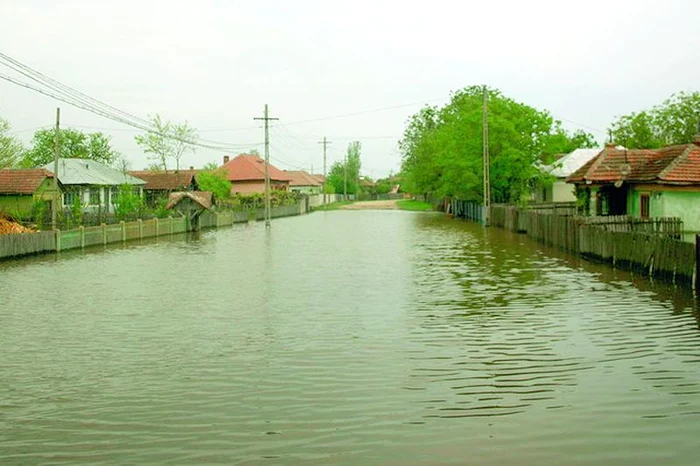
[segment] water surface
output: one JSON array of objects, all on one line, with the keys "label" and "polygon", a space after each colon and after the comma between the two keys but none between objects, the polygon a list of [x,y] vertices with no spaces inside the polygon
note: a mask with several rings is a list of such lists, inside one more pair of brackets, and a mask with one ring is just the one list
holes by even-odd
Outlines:
[{"label": "water surface", "polygon": [[694,298],[682,290],[559,254],[521,236],[431,214],[394,211],[332,211],[274,221],[269,232],[260,223],[207,231],[200,234],[0,263],[0,464],[82,463],[395,464],[551,464],[584,465],[697,464],[700,457],[700,335]]}]

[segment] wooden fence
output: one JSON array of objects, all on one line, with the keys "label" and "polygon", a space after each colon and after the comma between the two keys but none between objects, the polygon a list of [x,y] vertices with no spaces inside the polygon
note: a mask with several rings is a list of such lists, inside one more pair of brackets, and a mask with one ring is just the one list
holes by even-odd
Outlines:
[{"label": "wooden fence", "polygon": [[673,280],[679,283],[692,283],[696,265],[694,244],[681,241],[682,222],[678,219],[661,218],[657,219],[631,219],[627,217],[595,217],[589,218],[549,213],[543,213],[539,210],[521,209],[514,206],[492,205],[491,218],[491,225],[523,233],[544,244],[578,255],[610,263],[616,267],[634,270],[645,275]]},{"label": "wooden fence", "polygon": [[[117,224],[83,227],[64,231],[60,230],[31,233],[0,235],[0,259],[44,252],[58,252],[66,250],[153,237],[183,233],[193,229],[185,217],[171,217],[163,219],[138,220],[131,222],[121,222]],[[203,212],[199,219],[199,228],[215,228],[249,221],[264,219],[264,208],[249,212]],[[306,202],[297,204],[271,208],[271,218],[299,215],[308,212],[308,206]]]}]

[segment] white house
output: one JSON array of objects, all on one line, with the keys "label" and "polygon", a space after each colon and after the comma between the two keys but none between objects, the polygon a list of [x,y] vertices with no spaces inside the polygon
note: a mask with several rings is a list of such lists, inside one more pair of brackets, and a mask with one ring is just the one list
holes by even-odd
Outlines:
[{"label": "white house", "polygon": [[[146,182],[96,161],[88,159],[72,158],[61,158],[58,162],[58,170],[57,175],[59,180],[64,187],[63,202],[64,208],[70,208],[79,198],[85,212],[114,213],[114,200],[121,185],[131,185],[142,196],[142,188]],[[54,171],[54,164],[50,163],[42,167],[50,171]]]},{"label": "white house", "polygon": [[566,183],[566,178],[572,174],[601,152],[602,149],[577,149],[570,153],[565,155],[553,163],[548,165],[542,166],[541,170],[555,177],[556,178],[551,185],[543,186],[535,193],[535,199],[540,202],[576,202],[575,186],[571,184]]}]

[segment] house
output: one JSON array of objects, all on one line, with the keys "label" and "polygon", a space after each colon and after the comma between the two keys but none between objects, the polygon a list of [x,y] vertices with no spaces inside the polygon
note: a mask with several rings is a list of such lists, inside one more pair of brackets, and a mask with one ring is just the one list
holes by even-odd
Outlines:
[{"label": "house", "polygon": [[[43,203],[42,207],[45,212],[50,212],[51,204],[54,197],[53,172],[42,168],[34,169],[0,169],[0,211],[23,216],[32,214],[38,204]],[[62,188],[58,183],[59,195]]]},{"label": "house", "polygon": [[700,134],[693,143],[669,146],[658,149],[632,150],[621,149],[609,144],[595,157],[570,176],[567,181],[574,184],[586,214],[593,215],[628,215],[639,218],[658,217],[677,217],[683,220],[686,233],[700,232]]},{"label": "house", "polygon": [[199,187],[196,178],[197,171],[192,168],[185,170],[167,172],[141,171],[129,171],[128,174],[145,182],[142,188],[144,193],[144,197],[147,204],[153,206],[161,199],[167,201],[169,197],[170,193],[182,191],[198,191]]},{"label": "house", "polygon": [[595,149],[577,149],[556,159],[553,163],[539,167],[543,172],[554,177],[552,184],[541,185],[535,195],[536,202],[560,203],[577,201],[575,188],[572,184],[565,182],[568,177],[601,152],[600,148]]},{"label": "house", "polygon": [[[58,180],[63,186],[62,206],[67,210],[77,202],[80,202],[85,212],[96,213],[114,213],[114,202],[121,185],[130,185],[142,197],[142,187],[146,182],[96,161],[88,159],[74,158],[61,158],[58,162]],[[48,170],[53,168],[53,162],[42,167]]]},{"label": "house", "polygon": [[[232,159],[228,156],[224,156],[223,165],[216,170],[223,173],[227,180],[232,183],[231,194],[248,193],[263,193],[265,190],[265,161],[256,155],[242,154]],[[289,190],[290,176],[269,163],[268,171],[272,190]]]},{"label": "house", "polygon": [[315,176],[310,174],[305,171],[292,171],[288,170],[284,172],[290,177],[289,188],[290,191],[306,194],[318,194],[322,193],[322,189],[323,183]]}]

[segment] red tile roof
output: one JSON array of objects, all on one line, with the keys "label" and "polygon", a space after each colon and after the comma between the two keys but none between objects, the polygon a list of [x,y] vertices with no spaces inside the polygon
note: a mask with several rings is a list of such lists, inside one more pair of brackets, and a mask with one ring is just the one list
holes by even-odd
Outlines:
[{"label": "red tile roof", "polygon": [[0,172],[0,194],[22,194],[29,195],[34,194],[46,178],[53,178],[53,173],[45,169],[2,169]]},{"label": "red tile roof", "polygon": [[290,186],[321,186],[322,184],[315,176],[310,174],[305,171],[292,171],[288,170],[284,172],[290,177]]},{"label": "red tile roof", "polygon": [[[224,172],[228,180],[232,182],[241,181],[264,181],[265,161],[256,155],[240,154],[217,169]],[[290,181],[290,177],[282,171],[278,169],[269,163],[268,170],[271,181]]]},{"label": "red tile roof", "polygon": [[147,182],[143,187],[144,190],[167,190],[171,191],[180,190],[187,190],[194,184],[196,190],[196,182],[195,177],[197,170],[181,170],[178,172],[164,172],[142,171],[130,171],[128,174]]},{"label": "red tile roof", "polygon": [[645,182],[679,184],[700,184],[700,146],[695,143],[690,144],[669,146],[658,149],[630,150],[620,150],[609,145],[595,157],[570,176],[567,181],[575,183],[612,183],[619,180],[624,180],[628,182]]}]

